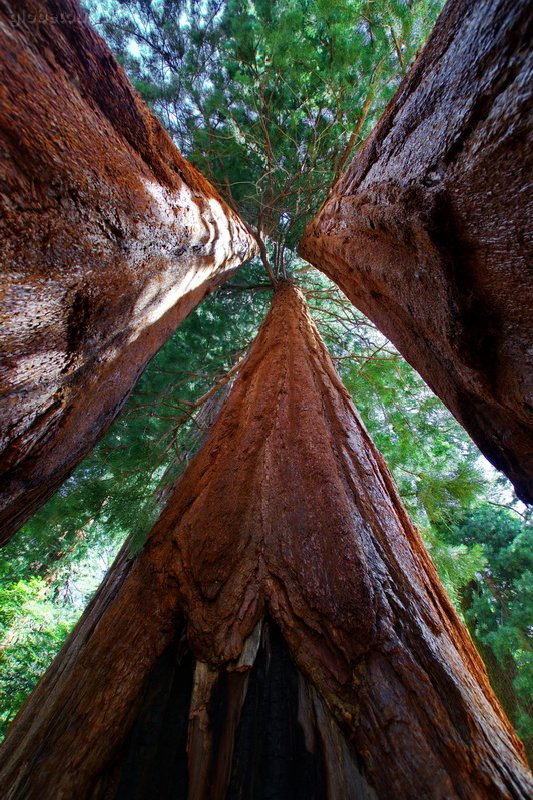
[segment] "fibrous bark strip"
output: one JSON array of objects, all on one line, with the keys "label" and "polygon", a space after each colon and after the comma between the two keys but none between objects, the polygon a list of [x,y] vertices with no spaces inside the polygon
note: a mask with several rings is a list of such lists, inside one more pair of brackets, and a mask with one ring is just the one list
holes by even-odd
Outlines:
[{"label": "fibrous bark strip", "polygon": [[59,486],[112,422],[146,363],[196,304],[256,251],[256,244],[244,226],[208,183],[179,153],[166,133],[134,91],[102,39],[93,31],[76,0],[0,0],[0,47],[2,54],[2,79],[0,83],[0,177],[2,305],[0,384],[0,469],[2,496],[0,503],[0,543],[4,542]]},{"label": "fibrous bark strip", "polygon": [[[207,440],[182,477],[140,555],[133,562],[123,553],[67,644],[13,724],[0,755],[0,785],[6,799],[149,797],[141,788],[158,779],[175,798],[292,797],[291,782],[312,775],[316,798],[480,798],[528,798],[532,786],[521,746],[489,686],[484,666],[445,594],[419,536],[404,511],[387,468],[363,426],[310,317],[301,293],[288,283],[277,289],[271,310]],[[266,766],[282,788],[273,796],[258,778]],[[280,736],[288,744],[296,778],[275,744]],[[183,707],[189,708],[188,725],[183,724]]]},{"label": "fibrous bark strip", "polygon": [[533,502],[533,281],[530,224],[533,213],[532,196],[528,189],[533,163],[530,143],[533,72],[531,12],[527,0],[450,0],[424,49],[379,122],[307,230],[300,246],[300,254],[331,277],[360,309],[374,321],[455,415],[490,461],[509,476],[521,498]]}]

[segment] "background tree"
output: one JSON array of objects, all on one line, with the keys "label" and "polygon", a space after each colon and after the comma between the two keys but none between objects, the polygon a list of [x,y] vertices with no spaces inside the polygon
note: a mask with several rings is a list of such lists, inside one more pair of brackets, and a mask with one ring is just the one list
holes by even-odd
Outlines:
[{"label": "background tree", "polygon": [[447,525],[439,525],[439,536],[452,547],[482,548],[486,559],[485,565],[461,590],[458,600],[469,630],[486,664],[492,684],[510,718],[514,720],[523,738],[531,760],[533,749],[533,706],[531,689],[533,685],[533,661],[531,647],[533,611],[533,530],[531,511],[521,515],[485,501],[451,514]]}]

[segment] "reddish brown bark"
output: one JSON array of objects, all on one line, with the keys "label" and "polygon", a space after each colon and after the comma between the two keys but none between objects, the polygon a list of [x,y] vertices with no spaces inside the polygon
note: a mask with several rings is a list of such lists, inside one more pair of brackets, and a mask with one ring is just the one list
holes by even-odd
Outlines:
[{"label": "reddish brown bark", "polygon": [[[175,784],[172,797],[207,798],[268,796],[247,789],[250,741],[264,741],[286,715],[278,711],[274,722],[259,697],[276,697],[283,708],[294,708],[291,758],[302,766],[301,776],[316,775],[316,789],[308,797],[349,798],[527,798],[533,785],[523,759],[523,750],[489,686],[484,666],[445,594],[421,540],[406,515],[385,464],[369,438],[296,289],[287,283],[277,290],[272,308],[208,439],[183,476],[136,562],[128,565],[122,556],[64,649],[13,724],[0,755],[0,785],[6,798],[113,797],[146,797],[170,762],[182,770],[181,789]],[[183,747],[155,768],[163,748],[169,746],[181,736]],[[260,638],[267,618],[274,621],[273,645]],[[134,773],[137,790],[125,788]],[[180,719],[171,715],[186,702]],[[188,736],[188,769],[183,765]],[[287,685],[286,705],[279,699]],[[188,734],[183,718],[189,708]]]},{"label": "reddish brown bark", "polygon": [[507,474],[524,500],[533,501],[533,274],[531,270],[531,242],[527,235],[533,211],[527,187],[532,168],[530,113],[532,99],[531,12],[526,0],[450,0],[427,44],[376,127],[307,230],[300,246],[301,255],[329,275],[358,307],[371,318],[442,399],[491,462]]},{"label": "reddish brown bark", "polygon": [[0,48],[2,52],[2,79],[0,84],[1,208],[2,331],[0,341],[3,356],[0,379],[2,429],[0,464],[3,486],[0,516],[0,542],[5,541],[42,502],[56,489],[112,422],[146,363],[194,306],[255,251],[256,245],[237,216],[223,202],[207,181],[181,157],[164,130],[138,97],[103,42],[91,28],[74,0],[0,0]]}]

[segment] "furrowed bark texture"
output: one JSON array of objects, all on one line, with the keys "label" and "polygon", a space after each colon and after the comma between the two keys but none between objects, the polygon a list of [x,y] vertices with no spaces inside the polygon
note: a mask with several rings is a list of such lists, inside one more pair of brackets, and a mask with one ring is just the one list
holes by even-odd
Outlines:
[{"label": "furrowed bark texture", "polygon": [[533,89],[532,29],[530,7],[525,0],[450,0],[424,49],[376,127],[306,231],[299,253],[330,276],[359,308],[372,319],[441,398],[491,462],[509,476],[522,500],[533,502],[533,273],[531,269],[531,239],[532,195],[528,185],[532,169],[531,112]]},{"label": "furrowed bark texture", "polygon": [[[277,290],[272,307],[208,439],[182,477],[138,559],[127,568],[119,561],[75,632],[13,724],[0,755],[0,787],[6,799],[149,797],[156,780],[167,787],[160,795],[201,799],[297,797],[293,784],[312,774],[316,798],[459,798],[463,799],[528,798],[533,787],[519,742],[491,691],[483,664],[439,583],[433,564],[401,504],[385,464],[366,433],[297,289],[286,283]],[[176,715],[178,708],[189,708],[187,731]],[[164,767],[163,749],[174,747],[171,766]],[[188,742],[186,758],[173,737]]]},{"label": "furrowed bark texture", "polygon": [[0,504],[0,543],[5,541],[55,490],[100,437],[117,414],[145,364],[197,303],[255,252],[256,245],[237,216],[224,203],[208,182],[180,155],[165,132],[134,91],[102,40],[94,33],[75,0],[0,0],[0,47],[2,54],[2,79],[0,85],[0,234],[2,241],[0,408],[1,419],[0,466],[3,488]]}]

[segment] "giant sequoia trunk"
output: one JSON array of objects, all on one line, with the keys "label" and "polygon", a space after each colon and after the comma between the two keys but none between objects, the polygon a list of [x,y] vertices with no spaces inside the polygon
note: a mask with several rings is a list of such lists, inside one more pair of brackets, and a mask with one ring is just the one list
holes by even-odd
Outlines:
[{"label": "giant sequoia trunk", "polygon": [[207,181],[182,158],[165,132],[134,91],[102,40],[93,32],[75,0],[0,0],[0,47],[2,63],[0,90],[0,175],[2,306],[0,388],[1,406],[0,471],[3,487],[0,509],[0,542],[5,541],[51,494],[100,437],[116,415],[143,367],[191,309],[254,251],[255,245],[239,218],[222,201]]},{"label": "giant sequoia trunk", "polygon": [[66,798],[181,798],[213,800],[217,798],[432,798],[527,798],[532,787],[520,745],[491,690],[483,664],[445,594],[422,543],[402,507],[390,475],[363,426],[296,289],[287,283],[279,288],[271,310],[205,445],[186,470],[137,560],[122,554],[71,637],[13,724],[0,755],[0,783],[3,798],[31,800]]},{"label": "giant sequoia trunk", "polygon": [[533,501],[533,273],[531,269],[531,241],[528,237],[533,209],[527,187],[532,168],[530,112],[533,95],[531,5],[525,0],[450,0],[425,48],[376,127],[307,230],[301,245],[300,254],[331,277],[357,306],[374,321],[442,399],[491,462],[508,475],[522,499]]}]

